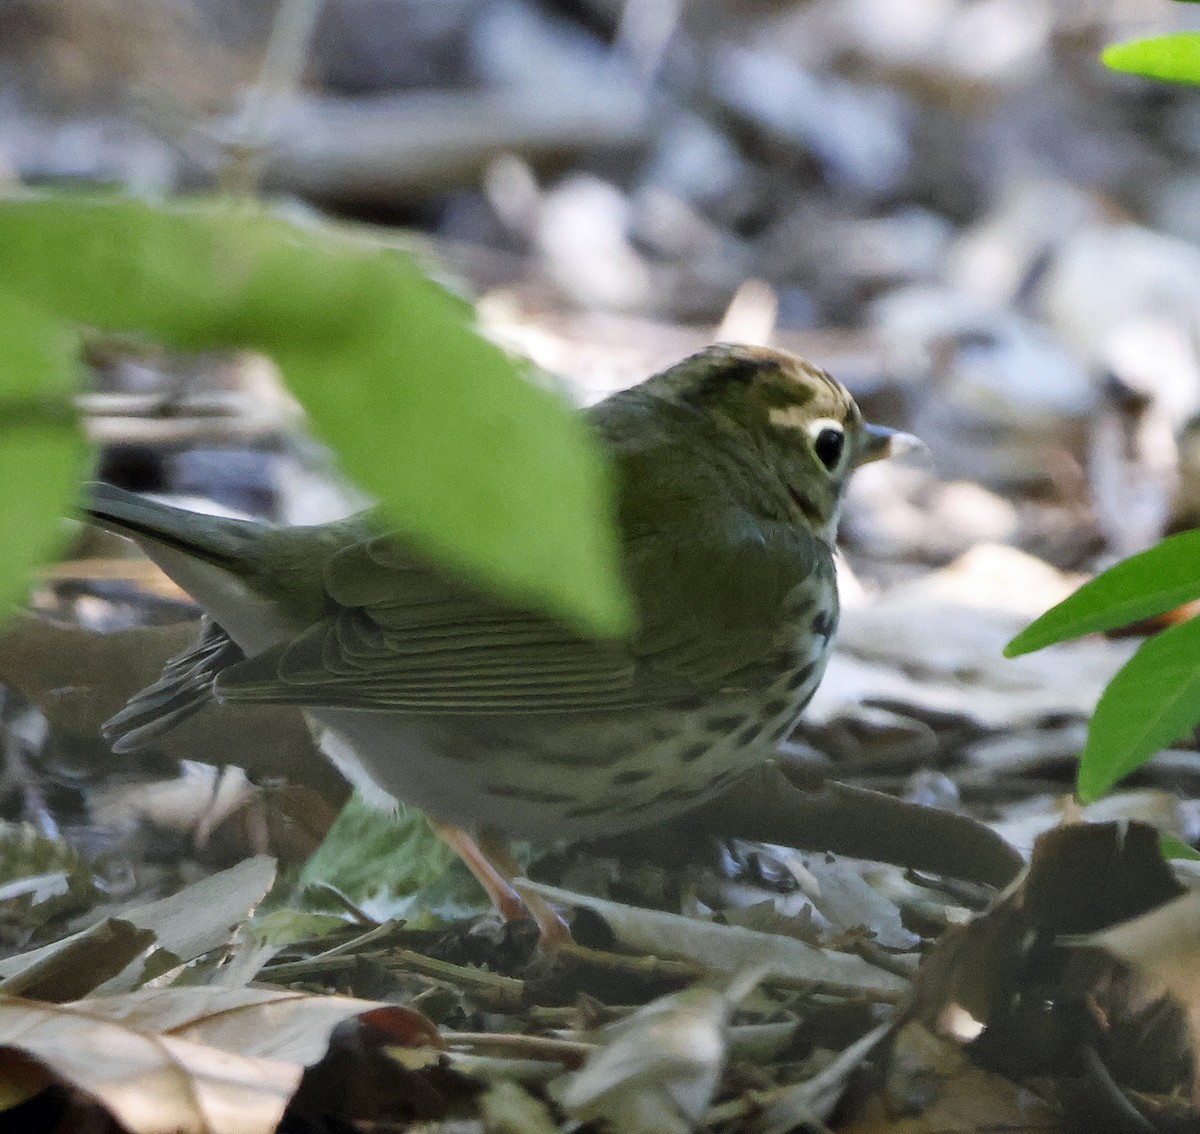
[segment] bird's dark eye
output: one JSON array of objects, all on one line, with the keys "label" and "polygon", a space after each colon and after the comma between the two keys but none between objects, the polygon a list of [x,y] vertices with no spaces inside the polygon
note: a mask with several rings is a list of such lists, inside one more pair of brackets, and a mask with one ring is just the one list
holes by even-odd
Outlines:
[{"label": "bird's dark eye", "polygon": [[818,458],[827,469],[832,472],[837,465],[843,450],[844,442],[844,434],[842,430],[833,428],[825,428],[818,433],[814,441],[814,450]]}]

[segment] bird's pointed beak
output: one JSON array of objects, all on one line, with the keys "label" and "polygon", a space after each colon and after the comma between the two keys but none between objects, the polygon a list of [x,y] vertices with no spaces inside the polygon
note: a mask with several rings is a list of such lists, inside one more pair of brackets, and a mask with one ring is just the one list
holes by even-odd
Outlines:
[{"label": "bird's pointed beak", "polygon": [[927,447],[921,440],[912,434],[873,424],[865,424],[863,431],[867,440],[859,452],[856,467],[868,463],[920,451],[925,451]]}]

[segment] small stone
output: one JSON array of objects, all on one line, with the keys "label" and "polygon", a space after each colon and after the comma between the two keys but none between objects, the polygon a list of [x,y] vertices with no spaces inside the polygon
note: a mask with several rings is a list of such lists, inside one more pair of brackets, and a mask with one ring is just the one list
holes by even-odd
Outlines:
[{"label": "small stone", "polygon": [[1200,315],[1200,247],[1131,223],[1090,227],[1068,242],[1048,270],[1037,295],[1043,315],[1078,356],[1100,366],[1110,365],[1115,346],[1131,324],[1170,322],[1192,329]]},{"label": "small stone", "polygon": [[889,195],[900,186],[911,162],[910,122],[912,109],[903,95],[894,89],[856,83],[832,74],[817,74],[804,69],[782,54],[725,46],[715,58],[715,89],[720,100],[755,124],[778,143],[802,147],[821,162],[833,182],[865,194]]}]

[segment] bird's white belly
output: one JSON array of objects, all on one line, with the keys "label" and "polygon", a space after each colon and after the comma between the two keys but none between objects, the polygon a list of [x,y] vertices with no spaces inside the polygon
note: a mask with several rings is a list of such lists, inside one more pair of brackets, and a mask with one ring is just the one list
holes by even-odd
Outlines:
[{"label": "bird's white belly", "polygon": [[445,754],[439,745],[431,744],[419,722],[394,714],[358,710],[324,709],[308,713],[322,728],[321,750],[365,797],[383,807],[389,798],[418,808],[442,820],[468,829],[488,825],[503,829],[513,828],[523,834],[537,834],[545,821],[537,822],[541,808],[530,807],[527,814],[515,814],[485,788],[469,763]]}]

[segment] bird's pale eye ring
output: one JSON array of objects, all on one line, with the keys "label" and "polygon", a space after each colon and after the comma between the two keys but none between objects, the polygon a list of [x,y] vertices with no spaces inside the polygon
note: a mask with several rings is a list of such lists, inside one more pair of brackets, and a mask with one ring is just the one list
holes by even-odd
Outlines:
[{"label": "bird's pale eye ring", "polygon": [[832,419],[819,419],[809,424],[808,431],[812,440],[814,453],[826,469],[832,473],[837,469],[845,448],[845,434],[842,424]]}]

